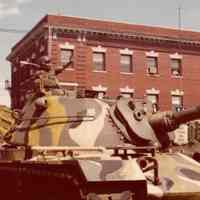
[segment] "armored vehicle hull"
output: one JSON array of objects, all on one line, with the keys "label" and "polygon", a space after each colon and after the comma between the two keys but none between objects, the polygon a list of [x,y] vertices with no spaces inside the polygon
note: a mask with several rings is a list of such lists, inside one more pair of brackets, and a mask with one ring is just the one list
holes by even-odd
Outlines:
[{"label": "armored vehicle hull", "polygon": [[[46,60],[38,64],[31,64],[39,69],[39,73],[33,76],[33,92],[28,98],[25,105],[21,111],[14,111],[10,113],[6,129],[3,129],[3,141],[0,148],[0,194],[2,199],[10,200],[16,199],[27,200],[64,200],[68,199],[79,200],[131,200],[164,199],[196,200],[200,200],[200,163],[176,151],[172,153],[171,143],[168,132],[173,131],[182,124],[200,117],[200,107],[177,113],[171,112],[153,113],[153,107],[148,101],[124,98],[114,101],[85,98],[71,98],[67,96],[67,92],[60,88],[56,76],[69,65],[71,61],[63,68],[55,68]],[[1,115],[0,119],[6,119]]]}]

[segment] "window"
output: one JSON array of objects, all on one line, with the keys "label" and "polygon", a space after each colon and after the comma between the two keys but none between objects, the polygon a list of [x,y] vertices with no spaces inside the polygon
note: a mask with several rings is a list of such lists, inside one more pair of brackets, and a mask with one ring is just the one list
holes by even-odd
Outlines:
[{"label": "window", "polygon": [[121,54],[120,59],[120,69],[121,67],[120,71],[123,72],[131,73],[132,71],[132,55],[129,55]]},{"label": "window", "polygon": [[96,98],[103,99],[104,98],[106,93],[103,91],[98,91],[90,90],[86,90],[85,93],[85,97],[90,98]]},{"label": "window", "polygon": [[93,60],[94,70],[99,71],[105,71],[105,53],[103,52],[93,52]]},{"label": "window", "polygon": [[181,111],[183,108],[183,97],[179,95],[172,95],[172,109],[176,111]]},{"label": "window", "polygon": [[158,73],[158,64],[157,57],[147,57],[147,61],[148,73],[150,74],[154,74]]},{"label": "window", "polygon": [[70,60],[73,55],[73,50],[71,49],[61,49],[61,55],[60,59],[61,61],[61,65],[66,65]]},{"label": "window", "polygon": [[181,59],[177,59],[173,58],[172,60],[171,58],[171,74],[175,76],[180,76],[181,74],[181,69],[182,71],[181,66]]},{"label": "window", "polygon": [[158,94],[147,94],[147,100],[151,102],[152,103],[153,111],[154,113],[158,111],[159,109],[158,99],[159,100],[158,98]]},{"label": "window", "polygon": [[93,90],[86,90],[85,93],[85,97],[88,98],[96,98],[97,96],[97,92]]},{"label": "window", "polygon": [[98,91],[100,92],[97,92],[97,98],[102,99],[104,98],[105,94],[106,93],[102,91]]}]

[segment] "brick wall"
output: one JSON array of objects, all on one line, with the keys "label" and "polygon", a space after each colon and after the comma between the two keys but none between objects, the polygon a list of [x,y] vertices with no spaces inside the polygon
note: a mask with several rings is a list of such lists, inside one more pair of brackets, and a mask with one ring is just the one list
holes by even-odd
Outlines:
[{"label": "brick wall", "polygon": [[184,91],[184,107],[190,107],[199,104],[200,95],[198,91],[200,85],[200,81],[199,77],[200,71],[199,65],[200,61],[200,56],[196,55],[184,54],[179,53],[183,56],[182,61],[183,72],[183,76],[179,78],[175,78],[171,76],[170,65],[170,59],[169,55],[174,51],[164,52],[157,50],[159,54],[158,61],[158,68],[159,72],[158,75],[152,76],[147,73],[146,59],[145,50],[134,50],[133,57],[133,73],[128,74],[124,73],[120,73],[120,57],[119,48],[106,47],[106,44],[102,44],[107,49],[106,54],[106,72],[97,72],[93,71],[92,54],[91,46],[86,44],[81,45],[77,45],[75,41],[76,48],[75,49],[75,58],[74,71],[66,71],[60,75],[60,80],[68,82],[76,82],[80,85],[90,90],[92,86],[102,85],[108,88],[107,92],[107,96],[112,97],[116,97],[120,94],[119,88],[123,88],[127,86],[131,88],[135,89],[135,96],[140,98],[144,97],[146,89],[156,88],[154,89],[160,90],[159,101],[161,110],[171,109],[171,90],[180,89],[178,90]]},{"label": "brick wall", "polygon": [[[197,45],[200,40],[200,33],[187,31],[182,31],[181,34],[178,30],[149,27],[138,25],[130,25],[125,24],[92,20],[57,16],[48,16],[44,18],[47,25],[64,27],[82,28],[86,28],[83,33],[79,30],[76,31],[62,32],[57,31],[55,38],[44,39],[46,48],[43,54],[49,54],[54,65],[60,65],[60,44],[67,42],[74,45],[74,64],[73,69],[66,70],[58,76],[60,82],[77,83],[80,90],[92,90],[92,86],[98,86],[107,87],[106,96],[114,98],[120,94],[120,88],[128,87],[134,89],[134,96],[140,98],[144,98],[147,89],[155,89],[160,91],[159,96],[159,104],[161,110],[171,109],[171,91],[178,89],[184,92],[183,98],[184,102],[184,107],[189,107],[199,104],[200,94],[198,91],[200,84],[200,46]],[[34,46],[37,39],[29,41],[29,48],[27,45],[12,56],[11,62],[19,71],[12,74],[12,83],[14,87],[12,94],[12,101],[13,107],[19,107],[19,98],[26,93],[26,87],[20,91],[19,85],[22,81],[26,81],[27,77],[22,77],[24,73],[22,73],[24,69],[15,64],[16,58],[23,59],[31,58],[32,53],[36,53],[36,59],[41,56],[38,52],[38,47]],[[100,45],[106,49],[105,57],[106,65],[106,71],[102,72],[96,72],[93,70],[92,53],[92,47],[96,47]],[[120,73],[120,49],[128,48],[133,51],[133,73]],[[178,78],[171,77],[170,66],[170,55],[176,53],[182,56],[183,75]],[[159,73],[156,75],[150,75],[147,73],[146,58],[146,52],[153,51],[159,54],[158,59],[158,69]],[[88,29],[114,32],[116,33],[137,32],[139,36],[135,39],[120,37],[117,38],[107,34],[91,34]],[[187,44],[182,44],[177,41],[170,40],[165,40],[167,36],[175,40],[178,38],[187,38]],[[153,37],[153,39],[143,39],[139,38],[140,34],[148,34],[148,37]],[[84,32],[86,41],[78,41],[78,37],[82,37]],[[155,41],[154,37],[160,37],[165,38]],[[18,43],[23,46],[24,40]],[[195,39],[196,44],[192,44]],[[26,40],[30,37],[27,35]],[[47,49],[48,45],[51,47]]]}]

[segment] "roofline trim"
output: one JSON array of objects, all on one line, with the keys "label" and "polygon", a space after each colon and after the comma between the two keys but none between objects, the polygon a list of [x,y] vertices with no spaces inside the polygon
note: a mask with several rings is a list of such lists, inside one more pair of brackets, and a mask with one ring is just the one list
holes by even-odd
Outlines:
[{"label": "roofline trim", "polygon": [[24,44],[31,40],[40,30],[48,29],[52,29],[52,31],[59,29],[66,31],[80,33],[85,35],[86,33],[99,34],[107,35],[113,37],[121,39],[125,39],[125,38],[130,40],[135,39],[148,40],[152,40],[155,42],[169,42],[182,43],[183,45],[187,45],[192,46],[196,45],[200,47],[200,41],[196,40],[192,40],[181,38],[176,38],[165,36],[155,36],[147,34],[140,32],[118,32],[102,30],[95,29],[89,28],[79,28],[60,26],[48,24],[45,24],[45,21],[48,16],[47,14],[42,20],[40,20],[38,24],[31,29],[12,49],[11,53],[7,56],[6,60],[10,61],[12,58]]},{"label": "roofline trim", "polygon": [[69,27],[62,26],[50,25],[51,26],[53,31],[57,30],[55,29],[60,29],[65,30],[71,32],[71,31],[76,32],[82,33],[84,34],[88,33],[105,34],[113,36],[119,36],[120,38],[124,36],[125,37],[131,37],[147,39],[154,40],[163,41],[180,42],[190,44],[196,44],[200,45],[200,41],[196,40],[192,40],[180,38],[175,38],[163,36],[154,36],[146,34],[139,32],[119,32],[107,31],[91,29],[92,28],[79,28]]}]

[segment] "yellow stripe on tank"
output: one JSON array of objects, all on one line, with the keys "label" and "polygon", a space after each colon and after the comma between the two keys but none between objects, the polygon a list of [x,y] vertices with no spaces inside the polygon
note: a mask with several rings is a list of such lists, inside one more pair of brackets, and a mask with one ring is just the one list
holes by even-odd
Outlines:
[{"label": "yellow stripe on tank", "polygon": [[[32,125],[30,121],[25,121],[25,123],[29,124],[31,126],[29,130],[28,131],[28,144],[31,145],[39,145],[40,132],[39,131],[37,127],[37,121],[35,121]],[[32,102],[30,106],[29,104],[29,108],[27,114],[27,118],[29,118],[33,117],[33,114],[35,110],[34,101],[33,104]]]},{"label": "yellow stripe on tank", "polygon": [[[38,129],[32,129],[31,131],[30,129],[29,136],[29,140],[28,144],[32,146],[38,146],[39,144],[40,133]],[[36,125],[37,124],[32,125],[35,127]]]},{"label": "yellow stripe on tank", "polygon": [[[67,120],[68,119],[63,119],[56,118],[52,119],[49,119],[48,122],[48,127],[51,133],[51,136],[53,144],[51,145],[59,145],[59,142],[62,130],[64,129],[65,124]],[[65,108],[63,106],[59,101],[59,97],[53,96],[49,96],[47,99],[48,104],[47,115],[51,117],[56,116],[66,116]],[[62,122],[64,123],[61,123]]]},{"label": "yellow stripe on tank", "polygon": [[[40,145],[41,142],[40,141],[41,135],[46,131],[47,134],[51,134],[50,136],[52,143],[51,145],[55,145],[55,146],[59,145],[60,136],[62,131],[64,128],[66,121],[67,123],[67,118],[62,119],[56,118],[52,118],[54,119],[48,119],[46,122],[44,127],[42,127],[38,128],[39,124],[37,121],[33,124],[32,125],[30,130],[29,131],[29,145]],[[65,109],[61,103],[59,101],[59,97],[53,96],[48,96],[50,97],[46,97],[48,106],[47,109],[43,115],[45,117],[65,116],[66,116]]]}]

